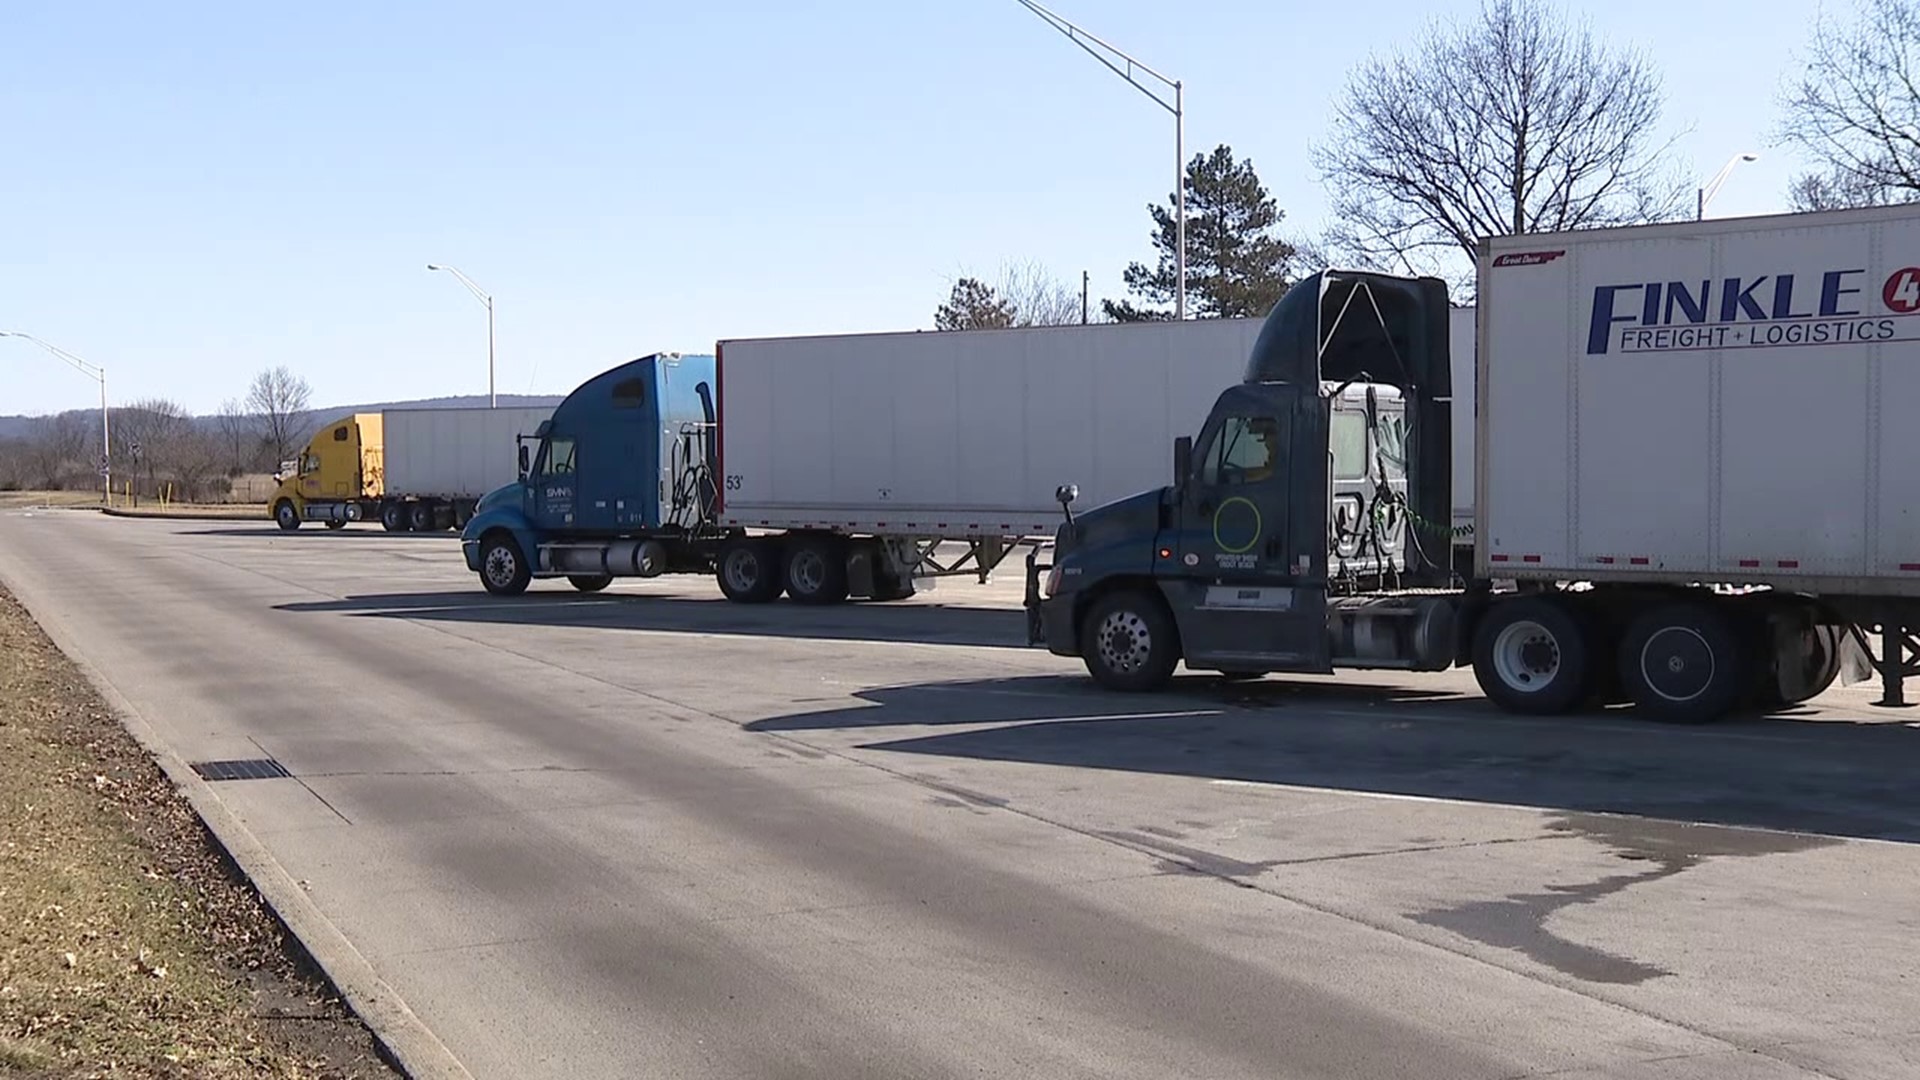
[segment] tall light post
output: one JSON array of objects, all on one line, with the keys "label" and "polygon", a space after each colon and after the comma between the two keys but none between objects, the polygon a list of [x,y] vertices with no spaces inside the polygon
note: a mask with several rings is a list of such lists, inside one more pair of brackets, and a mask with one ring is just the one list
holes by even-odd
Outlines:
[{"label": "tall light post", "polygon": [[99,367],[27,333],[14,331],[0,331],[0,337],[14,337],[29,341],[69,364],[77,370],[98,380],[100,388],[102,436],[102,455],[100,469],[103,480],[104,502],[110,505],[111,501],[112,484],[110,464],[110,432],[105,370]]},{"label": "tall light post", "polygon": [[482,301],[486,308],[488,316],[489,397],[491,407],[497,407],[497,397],[495,393],[494,314],[493,298],[457,268],[435,264],[428,264],[426,268],[430,271],[445,271],[454,275],[474,296]]},{"label": "tall light post", "polygon": [[[1184,186],[1184,128],[1183,87],[1181,81],[1168,78],[1048,10],[1032,0],[1017,0],[1021,4],[1068,37],[1073,42],[1174,116],[1176,129],[1176,262],[1177,268],[1176,319],[1184,319],[1186,295],[1186,224]],[[1170,104],[1162,92],[1136,78],[1136,71],[1146,74],[1173,93]]]},{"label": "tall light post", "polygon": [[1728,161],[1706,185],[1697,190],[1696,220],[1703,220],[1706,205],[1726,181],[1736,166],[1742,162],[1750,163],[1758,160],[1758,154],[1749,152],[1737,155]]}]

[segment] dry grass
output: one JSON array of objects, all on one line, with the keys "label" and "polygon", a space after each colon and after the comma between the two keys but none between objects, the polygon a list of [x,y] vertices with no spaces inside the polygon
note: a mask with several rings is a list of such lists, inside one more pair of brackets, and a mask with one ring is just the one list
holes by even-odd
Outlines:
[{"label": "dry grass", "polygon": [[365,1030],[291,953],[283,930],[214,848],[198,819],[71,664],[57,652],[6,592],[0,589],[0,818],[7,826],[0,838],[0,1077],[392,1077]]},{"label": "dry grass", "polygon": [[99,491],[11,491],[0,493],[0,509],[49,506],[56,507],[87,506],[100,506],[102,499]]}]

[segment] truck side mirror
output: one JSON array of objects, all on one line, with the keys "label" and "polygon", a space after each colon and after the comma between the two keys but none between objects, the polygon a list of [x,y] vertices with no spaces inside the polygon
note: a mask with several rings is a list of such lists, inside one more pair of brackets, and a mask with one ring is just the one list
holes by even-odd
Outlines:
[{"label": "truck side mirror", "polygon": [[518,446],[518,470],[521,477],[525,478],[530,470],[530,454],[527,445],[523,443]]},{"label": "truck side mirror", "polygon": [[1174,442],[1173,477],[1176,486],[1184,486],[1191,473],[1193,441],[1191,436],[1178,436]]},{"label": "truck side mirror", "polygon": [[1078,498],[1079,492],[1076,484],[1069,483],[1058,487],[1055,493],[1056,501],[1061,505],[1064,516],[1069,526],[1073,525],[1072,503]]}]

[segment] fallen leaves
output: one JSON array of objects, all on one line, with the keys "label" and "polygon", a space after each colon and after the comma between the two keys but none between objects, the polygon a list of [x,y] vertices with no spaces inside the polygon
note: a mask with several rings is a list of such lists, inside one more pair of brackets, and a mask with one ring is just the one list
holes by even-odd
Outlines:
[{"label": "fallen leaves", "polygon": [[[123,729],[82,678],[0,589],[0,820],[7,821],[0,865],[0,1075],[79,1077],[393,1077],[377,1056],[363,1028],[288,954],[286,934],[214,846],[201,823],[154,762]],[[261,1024],[275,1002],[312,998],[325,1003],[295,1019]]]}]

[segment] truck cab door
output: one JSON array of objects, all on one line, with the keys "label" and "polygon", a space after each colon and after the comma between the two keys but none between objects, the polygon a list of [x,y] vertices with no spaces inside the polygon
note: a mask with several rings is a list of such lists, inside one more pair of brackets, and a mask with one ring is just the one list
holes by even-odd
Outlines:
[{"label": "truck cab door", "polygon": [[543,530],[568,530],[576,526],[576,441],[572,436],[549,432],[542,441],[526,483],[532,505],[529,515],[536,527]]},{"label": "truck cab door", "polygon": [[1301,408],[1301,390],[1288,384],[1235,386],[1221,395],[1203,428],[1175,501],[1170,540],[1162,545],[1177,564],[1161,583],[1179,627],[1189,667],[1239,671],[1329,671],[1324,588],[1314,576],[1314,547],[1323,533],[1317,504],[1324,501],[1324,440],[1313,408]]}]

